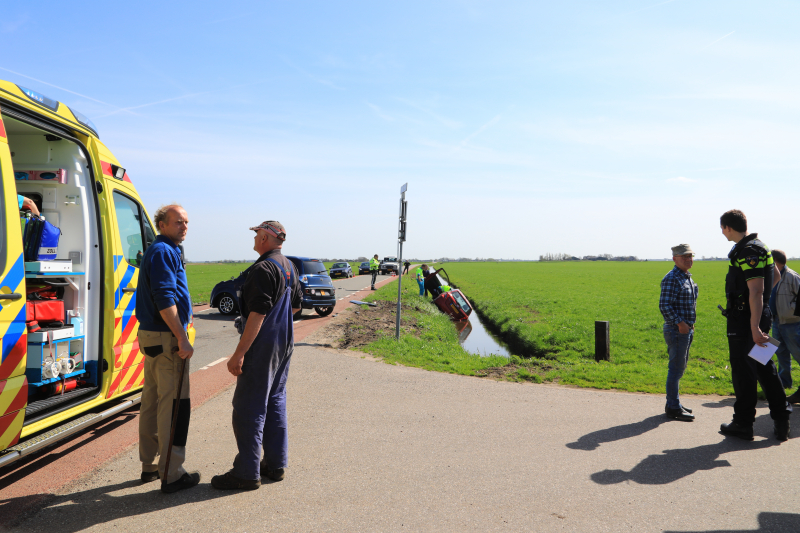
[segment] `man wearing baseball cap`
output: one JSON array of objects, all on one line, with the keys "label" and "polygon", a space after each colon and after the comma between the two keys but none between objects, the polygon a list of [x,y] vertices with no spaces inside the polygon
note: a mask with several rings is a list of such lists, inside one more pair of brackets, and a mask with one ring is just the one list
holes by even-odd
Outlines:
[{"label": "man wearing baseball cap", "polygon": [[254,249],[260,256],[250,269],[243,287],[240,302],[243,326],[239,344],[227,364],[229,372],[237,378],[233,401],[232,425],[238,449],[232,469],[225,474],[214,476],[211,481],[212,486],[219,489],[253,490],[260,487],[262,476],[278,482],[283,479],[288,456],[288,440],[286,406],[286,384],[293,347],[293,315],[301,309],[302,293],[295,266],[281,253],[286,234],[284,226],[276,221],[267,221],[250,229],[256,232],[254,239]]},{"label": "man wearing baseball cap", "polygon": [[689,272],[693,264],[693,253],[689,244],[681,244],[671,248],[675,265],[671,271],[666,274],[661,283],[661,293],[659,303],[659,308],[665,320],[663,331],[669,355],[668,371],[666,385],[666,401],[665,412],[667,417],[675,420],[690,421],[695,420],[691,409],[682,406],[679,396],[679,384],[687,366],[690,346],[693,340],[698,288]]}]

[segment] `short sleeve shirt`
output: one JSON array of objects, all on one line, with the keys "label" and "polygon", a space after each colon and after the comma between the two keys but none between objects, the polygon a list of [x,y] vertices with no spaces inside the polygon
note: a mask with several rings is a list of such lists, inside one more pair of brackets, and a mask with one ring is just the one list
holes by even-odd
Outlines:
[{"label": "short sleeve shirt", "polygon": [[734,247],[730,255],[730,264],[735,268],[739,269],[745,282],[754,279],[764,279],[764,303],[768,302],[771,291],[772,283],[774,272],[774,261],[771,252],[767,246],[762,242],[765,251],[762,251],[749,244],[758,238],[756,233],[746,235],[745,239]]},{"label": "short sleeve shirt", "polygon": [[[242,289],[241,308],[242,315],[246,317],[252,312],[267,315],[283,294],[286,286],[286,271],[291,272],[293,283],[291,295],[291,304],[293,308],[300,308],[302,301],[302,291],[297,272],[293,264],[276,249],[261,256],[251,268]],[[283,266],[283,272],[273,262],[266,259],[273,259]]]}]

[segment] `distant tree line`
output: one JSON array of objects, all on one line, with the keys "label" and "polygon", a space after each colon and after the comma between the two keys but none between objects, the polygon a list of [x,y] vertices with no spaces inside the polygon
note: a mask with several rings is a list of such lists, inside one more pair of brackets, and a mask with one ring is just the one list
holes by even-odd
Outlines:
[{"label": "distant tree line", "polygon": [[561,253],[547,253],[539,256],[539,261],[569,261],[580,260],[580,258],[572,256],[571,254]]},{"label": "distant tree line", "polygon": [[539,256],[539,261],[577,261],[581,260],[588,261],[637,261],[639,260],[637,256],[614,256],[610,254],[603,254],[596,256],[585,256],[581,258],[564,253],[548,253]]}]

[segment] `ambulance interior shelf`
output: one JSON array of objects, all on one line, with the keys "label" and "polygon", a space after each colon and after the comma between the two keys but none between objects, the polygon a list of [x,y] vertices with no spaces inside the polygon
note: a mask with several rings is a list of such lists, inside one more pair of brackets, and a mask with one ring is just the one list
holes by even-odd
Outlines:
[{"label": "ambulance interior shelf", "polygon": [[33,278],[57,278],[61,277],[64,278],[76,276],[83,276],[86,274],[83,272],[26,272],[25,277],[30,279]]},{"label": "ambulance interior shelf", "polygon": [[26,372],[29,388],[29,396],[37,395],[39,387],[52,383],[86,374],[84,355],[85,336],[81,335],[40,342],[29,342]]}]

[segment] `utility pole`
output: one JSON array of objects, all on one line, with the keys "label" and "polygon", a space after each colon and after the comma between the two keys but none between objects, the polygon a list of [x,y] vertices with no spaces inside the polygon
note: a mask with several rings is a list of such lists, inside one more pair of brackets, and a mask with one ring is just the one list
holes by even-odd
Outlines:
[{"label": "utility pole", "polygon": [[405,199],[405,193],[407,189],[407,183],[401,187],[398,234],[398,247],[399,251],[398,256],[398,293],[396,317],[396,339],[399,340],[400,334],[401,310],[402,273],[403,269],[403,260],[402,255],[403,243],[406,239],[406,225],[407,203]]}]

